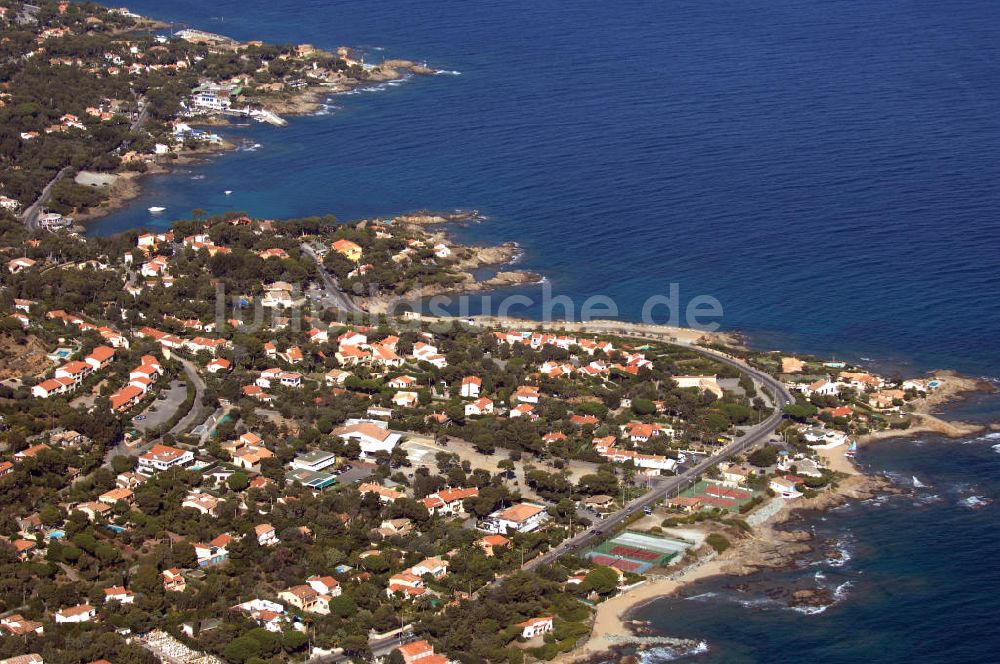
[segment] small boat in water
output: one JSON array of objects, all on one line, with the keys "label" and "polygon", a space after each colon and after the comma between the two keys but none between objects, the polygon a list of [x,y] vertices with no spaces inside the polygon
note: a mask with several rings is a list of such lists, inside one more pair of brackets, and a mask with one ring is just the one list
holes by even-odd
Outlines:
[{"label": "small boat in water", "polygon": [[153,206],[148,208],[149,213],[159,213],[164,211],[167,209],[164,207],[157,206]]},{"label": "small boat in water", "polygon": [[231,195],[232,191],[233,190],[225,190],[224,193],[227,196]]}]

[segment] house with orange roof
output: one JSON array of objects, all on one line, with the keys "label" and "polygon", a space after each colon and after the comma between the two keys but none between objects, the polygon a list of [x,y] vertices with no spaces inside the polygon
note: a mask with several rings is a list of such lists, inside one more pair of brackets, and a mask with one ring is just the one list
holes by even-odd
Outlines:
[{"label": "house with orange roof", "polygon": [[[44,635],[44,627],[42,623],[26,619],[21,614],[13,614],[0,619],[0,626],[6,633],[16,636],[25,636],[29,634]],[[37,662],[41,662],[40,656]]]},{"label": "house with orange roof", "polygon": [[420,596],[426,592],[425,582],[421,577],[416,575],[409,571],[404,571],[390,577],[386,593],[390,597],[398,593],[410,597]]},{"label": "house with orange roof", "polygon": [[476,376],[467,376],[463,378],[460,389],[460,396],[464,398],[470,398],[475,399],[479,398],[482,385],[482,379]]},{"label": "house with orange roof", "polygon": [[13,541],[13,546],[18,556],[22,560],[26,560],[28,559],[37,552],[37,541],[26,539],[17,539]]},{"label": "house with orange roof", "polygon": [[522,632],[521,636],[526,639],[531,639],[549,632],[553,631],[553,618],[550,616],[531,618],[517,625],[522,628]]},{"label": "house with orange roof", "polygon": [[306,332],[309,343],[321,344],[326,343],[329,339],[327,330],[316,328],[312,328]]},{"label": "house with orange roof", "polygon": [[530,503],[519,503],[510,507],[495,511],[477,524],[477,528],[484,531],[497,534],[505,534],[511,531],[526,533],[537,529],[548,520],[548,512],[544,506]]},{"label": "house with orange roof", "polygon": [[272,546],[280,543],[280,541],[273,526],[268,523],[256,525],[254,528],[254,532],[258,545],[263,546]]},{"label": "house with orange roof", "polygon": [[116,488],[103,493],[98,497],[98,501],[112,506],[121,501],[131,506],[134,504],[134,495],[131,490],[124,488]]},{"label": "house with orange roof", "polygon": [[194,454],[190,451],[156,443],[148,452],[138,457],[139,470],[150,472],[161,471],[176,467],[182,467],[194,460]]},{"label": "house with orange roof", "polygon": [[273,247],[275,248],[270,248],[257,252],[258,256],[265,260],[275,258],[283,260],[289,257],[287,251],[281,248]]},{"label": "house with orange roof", "polygon": [[209,373],[216,374],[220,372],[228,372],[231,368],[231,362],[224,358],[214,358],[206,364],[206,369]]},{"label": "house with orange roof", "polygon": [[408,375],[405,375],[392,378],[387,384],[390,388],[403,389],[411,387],[416,384],[416,379],[413,377]]},{"label": "house with orange roof", "polygon": [[335,241],[330,245],[333,250],[343,255],[353,262],[357,262],[361,260],[363,253],[362,247],[356,243],[352,241],[344,239],[340,239]]},{"label": "house with orange roof", "polygon": [[365,482],[358,486],[359,493],[363,496],[369,493],[376,494],[382,503],[391,503],[406,496],[401,489],[394,487],[386,487],[370,482]]},{"label": "house with orange roof", "polygon": [[67,378],[73,381],[74,387],[80,384],[93,370],[90,364],[79,360],[74,360],[67,363],[55,370],[54,374],[55,378]]},{"label": "house with orange roof", "polygon": [[266,393],[262,388],[257,385],[247,385],[242,388],[242,392],[244,396],[256,399],[259,401],[266,403],[270,403],[273,398],[270,394]]},{"label": "house with orange roof", "polygon": [[538,386],[519,386],[512,395],[512,401],[514,401],[522,403],[535,404],[539,403],[540,393]]},{"label": "house with orange roof", "polygon": [[260,472],[261,468],[261,463],[264,459],[273,458],[274,456],[273,452],[262,446],[254,445],[246,445],[232,452],[233,464],[239,467],[255,472]]},{"label": "house with orange roof", "polygon": [[202,514],[206,514],[213,516],[217,516],[217,509],[221,502],[221,500],[210,494],[197,490],[188,494],[181,503],[182,508],[190,508],[196,510]]},{"label": "house with orange roof", "polygon": [[449,562],[440,558],[435,557],[428,558],[413,566],[408,570],[415,575],[421,577],[429,574],[435,579],[440,579],[445,577],[448,572]]},{"label": "house with orange roof", "polygon": [[404,408],[412,408],[419,404],[419,396],[417,392],[401,390],[395,393],[391,398],[392,403],[397,406]]},{"label": "house with orange roof", "polygon": [[666,503],[668,507],[678,509],[686,513],[694,513],[703,509],[704,505],[703,501],[699,498],[686,496],[678,496],[667,499]]},{"label": "house with orange roof", "polygon": [[50,446],[44,443],[40,443],[29,447],[25,449],[15,453],[13,457],[15,462],[20,462],[30,458],[34,458],[43,451],[51,450]]},{"label": "house with orange roof", "polygon": [[96,608],[89,604],[80,604],[72,607],[65,608],[55,613],[55,621],[57,624],[68,623],[76,623],[89,622],[96,618]]},{"label": "house with orange roof", "polygon": [[534,412],[534,408],[531,404],[522,403],[513,408],[509,412],[509,418],[515,418],[524,417],[532,421],[538,420],[538,415]]},{"label": "house with orange roof", "polygon": [[91,371],[96,371],[104,368],[113,360],[115,353],[115,349],[107,346],[96,346],[93,351],[84,358],[84,361],[91,367]]},{"label": "house with orange roof", "polygon": [[474,416],[488,415],[494,413],[494,405],[493,401],[485,397],[481,397],[474,402],[465,404],[464,411],[466,417]]},{"label": "house with orange roof", "polygon": [[18,257],[9,261],[7,265],[9,273],[17,274],[36,265],[36,261],[26,257]]},{"label": "house with orange roof", "polygon": [[405,664],[432,664],[426,660],[434,655],[434,649],[432,645],[425,640],[419,640],[401,645],[397,648],[403,658]]},{"label": "house with orange roof", "polygon": [[318,592],[308,584],[303,584],[292,586],[285,590],[278,593],[278,598],[303,611],[312,613],[323,614],[329,613],[328,603],[330,598]]},{"label": "house with orange roof", "polygon": [[318,593],[332,597],[340,596],[343,592],[339,582],[331,576],[326,576],[314,575],[306,579],[306,583]]},{"label": "house with orange roof", "polygon": [[112,506],[106,503],[94,501],[80,503],[74,506],[73,510],[83,513],[91,522],[95,522],[107,515],[111,512]]},{"label": "house with orange roof", "polygon": [[127,411],[139,402],[145,394],[146,390],[139,386],[131,383],[109,396],[110,406],[112,411],[118,413]]},{"label": "house with orange roof", "polygon": [[479,539],[476,543],[484,552],[487,557],[494,557],[499,549],[506,549],[512,547],[512,542],[504,536],[499,534],[492,534]]},{"label": "house with orange roof", "polygon": [[836,396],[839,392],[839,386],[835,383],[827,379],[820,379],[806,386],[802,391],[808,396],[816,394],[828,396]]},{"label": "house with orange roof", "polygon": [[207,567],[220,564],[228,560],[228,546],[234,539],[230,534],[223,533],[207,543],[193,543],[198,562],[198,567]]},{"label": "house with orange roof", "polygon": [[371,361],[373,365],[394,368],[402,366],[404,362],[403,358],[399,356],[391,349],[385,346],[378,344],[371,345]]},{"label": "house with orange roof", "polygon": [[356,366],[363,363],[367,363],[370,357],[370,352],[357,346],[347,345],[341,345],[335,353],[335,358],[342,367],[349,367]]},{"label": "house with orange roof", "polygon": [[479,493],[479,488],[448,488],[427,496],[421,501],[431,515],[452,515],[459,516],[465,514],[464,503],[466,499],[477,497]]},{"label": "house with orange roof", "polygon": [[103,589],[105,602],[116,602],[120,604],[133,604],[135,600],[135,594],[122,586],[114,586]]},{"label": "house with orange roof", "polygon": [[50,378],[32,387],[32,396],[39,398],[47,398],[70,392],[76,387],[76,382],[70,378]]},{"label": "house with orange roof", "polygon": [[181,569],[176,568],[170,568],[162,572],[164,590],[170,592],[183,592],[186,588],[186,580]]},{"label": "house with orange roof", "polygon": [[296,365],[300,363],[304,360],[304,352],[297,346],[291,346],[284,351],[277,354],[278,357],[287,363],[292,365]]}]

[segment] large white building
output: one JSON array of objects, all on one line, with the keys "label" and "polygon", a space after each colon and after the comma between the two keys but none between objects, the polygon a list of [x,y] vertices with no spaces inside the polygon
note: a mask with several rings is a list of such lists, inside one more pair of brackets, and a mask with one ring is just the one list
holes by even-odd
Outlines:
[{"label": "large white building", "polygon": [[483,531],[500,534],[505,534],[510,531],[523,532],[530,532],[541,526],[549,518],[545,507],[530,503],[521,503],[493,513],[479,523],[478,528]]},{"label": "large white building", "polygon": [[192,452],[164,445],[156,444],[147,452],[138,458],[139,467],[140,471],[153,472],[166,470],[175,467],[182,467],[193,461],[194,457]]},{"label": "large white building", "polygon": [[335,430],[334,434],[345,440],[355,440],[359,443],[361,450],[361,456],[365,458],[372,456],[380,452],[391,452],[401,440],[401,435],[388,430],[387,426],[380,426],[376,421],[357,421]]}]

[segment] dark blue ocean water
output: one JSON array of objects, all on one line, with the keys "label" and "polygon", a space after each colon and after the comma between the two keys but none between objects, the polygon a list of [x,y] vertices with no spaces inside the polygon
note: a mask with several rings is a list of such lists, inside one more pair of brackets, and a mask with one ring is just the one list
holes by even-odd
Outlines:
[{"label": "dark blue ocean water", "polygon": [[947,366],[999,376],[1000,208],[1000,5],[990,0],[918,1],[776,0],[764,3],[691,0],[563,3],[270,0],[172,1],[140,0],[129,5],[140,12],[237,37],[366,47],[370,58],[409,57],[458,74],[420,78],[387,90],[337,98],[329,115],[296,119],[285,130],[258,125],[236,134],[262,147],[222,157],[187,174],[152,179],[137,204],[93,225],[98,234],[154,223],[145,208],[165,205],[164,221],[199,207],[215,212],[234,209],[281,217],[331,212],[344,219],[419,209],[480,208],[492,221],[462,234],[475,241],[517,240],[525,249],[522,266],[546,274],[554,291],[581,299],[598,292],[613,297],[623,317],[637,318],[647,297],[678,283],[682,299],[707,293],[723,303],[723,327],[749,332],[758,344],[883,360],[917,369]]},{"label": "dark blue ocean water", "polygon": [[[263,0],[130,2],[135,11],[236,37],[363,47],[370,59],[407,56],[448,72],[333,100],[328,113],[296,119],[283,130],[259,125],[227,133],[251,147],[168,176],[151,178],[137,203],[94,224],[97,234],[166,223],[197,208],[278,217],[333,213],[344,219],[422,209],[479,208],[490,221],[458,231],[462,239],[479,242],[518,241],[525,251],[520,266],[544,274],[554,291],[581,300],[597,292],[613,297],[623,318],[638,318],[646,298],[679,283],[682,300],[710,294],[724,305],[723,327],[749,333],[754,343],[872,361],[914,371],[946,366],[979,375],[1000,376],[1000,71],[1000,4],[986,0],[882,0],[773,0],[767,3],[691,0],[568,3]],[[644,612],[664,633],[706,639],[705,661],[996,661],[1000,539],[996,533],[1000,487],[1000,440],[942,441],[928,438],[919,444],[893,441],[863,452],[865,462],[911,484],[914,474],[928,486],[912,496],[850,507],[807,523],[852,556],[842,568],[807,559],[805,569],[763,574],[735,595],[730,580],[706,582],[697,591],[715,596],[655,603]],[[805,615],[764,600],[770,587],[809,582],[840,589],[840,601],[819,615]],[[958,416],[1000,420],[996,399],[978,399],[956,408]],[[169,208],[159,221],[144,211],[154,204]],[[516,292],[539,297],[537,286]]]},{"label": "dark blue ocean water", "polygon": [[[961,444],[932,437],[882,443],[862,451],[860,462],[872,470],[886,472],[906,493],[848,505],[791,525],[814,532],[815,553],[803,555],[796,568],[741,578],[721,577],[700,582],[684,590],[681,598],[658,601],[638,611],[635,618],[651,622],[660,633],[699,640],[708,651],[687,655],[660,649],[647,652],[642,664],[676,660],[696,662],[774,662],[780,658],[828,663],[879,662],[996,662],[999,644],[995,623],[1000,612],[1000,569],[993,563],[1000,554],[1000,540],[992,526],[1000,517],[1000,434],[994,433]],[[790,608],[788,595],[792,590],[826,588],[836,599],[814,609]],[[827,559],[832,551],[840,557]]]}]

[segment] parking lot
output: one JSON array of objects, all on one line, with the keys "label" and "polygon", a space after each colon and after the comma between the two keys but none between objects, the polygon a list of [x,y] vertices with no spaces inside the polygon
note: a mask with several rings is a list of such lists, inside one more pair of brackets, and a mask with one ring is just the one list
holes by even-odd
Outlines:
[{"label": "parking lot", "polygon": [[135,427],[144,432],[157,428],[169,420],[183,403],[187,395],[187,388],[185,382],[181,380],[176,380],[160,393],[166,398],[155,398],[151,404],[140,414],[133,421]]}]

